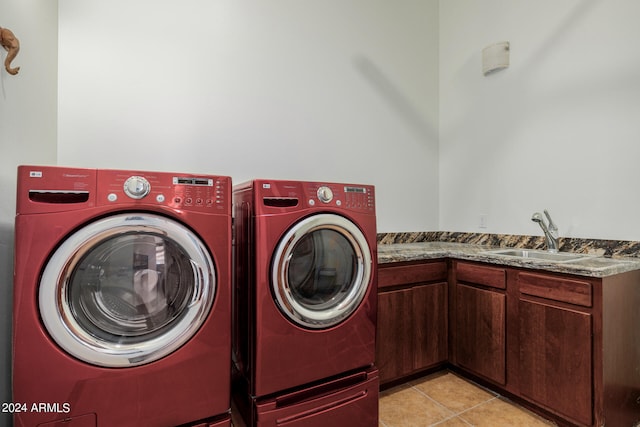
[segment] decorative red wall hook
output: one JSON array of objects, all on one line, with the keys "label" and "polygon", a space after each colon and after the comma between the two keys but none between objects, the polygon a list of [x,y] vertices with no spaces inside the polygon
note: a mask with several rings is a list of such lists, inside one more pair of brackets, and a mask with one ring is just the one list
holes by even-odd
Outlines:
[{"label": "decorative red wall hook", "polygon": [[15,36],[12,31],[6,28],[0,27],[0,44],[8,53],[4,63],[6,69],[8,73],[12,75],[16,75],[19,71],[20,67],[11,68],[11,63],[18,53],[20,48],[19,40]]}]

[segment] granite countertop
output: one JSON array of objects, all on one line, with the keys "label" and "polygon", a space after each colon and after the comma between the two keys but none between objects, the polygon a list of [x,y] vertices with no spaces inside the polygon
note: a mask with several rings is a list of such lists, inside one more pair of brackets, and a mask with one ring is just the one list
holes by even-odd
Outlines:
[{"label": "granite countertop", "polygon": [[640,269],[640,258],[630,257],[615,257],[609,258],[601,256],[587,255],[583,258],[576,260],[562,262],[536,259],[513,257],[486,253],[490,251],[510,248],[460,243],[430,241],[432,242],[382,244],[378,244],[378,264],[397,262],[433,259],[438,258],[450,258],[491,263],[493,264],[534,269],[592,277],[604,277]]}]

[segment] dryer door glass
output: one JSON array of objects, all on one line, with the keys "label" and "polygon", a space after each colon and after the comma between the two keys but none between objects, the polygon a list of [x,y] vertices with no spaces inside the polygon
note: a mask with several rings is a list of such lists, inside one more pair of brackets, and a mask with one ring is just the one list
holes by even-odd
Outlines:
[{"label": "dryer door glass", "polygon": [[290,229],[281,241],[274,256],[272,284],[278,306],[288,318],[303,326],[311,328],[325,328],[340,323],[356,310],[369,288],[371,275],[371,257],[369,247],[364,236],[357,226],[345,218],[334,214],[322,214],[310,217],[298,223]]},{"label": "dryer door glass", "polygon": [[197,236],[187,228],[167,218],[148,214],[125,214],[106,218],[88,225],[66,239],[53,255],[44,270],[40,286],[39,303],[41,315],[49,333],[62,348],[77,358],[96,365],[115,367],[138,365],[156,360],[170,353],[182,345],[197,331],[208,315],[215,293],[215,274],[212,260],[207,249]]}]

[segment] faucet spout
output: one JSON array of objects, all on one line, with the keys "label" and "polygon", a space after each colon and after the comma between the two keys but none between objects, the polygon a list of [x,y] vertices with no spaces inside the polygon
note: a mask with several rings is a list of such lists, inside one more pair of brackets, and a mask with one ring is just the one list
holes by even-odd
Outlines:
[{"label": "faucet spout", "polygon": [[533,214],[531,220],[539,224],[545,236],[548,249],[549,252],[558,252],[558,239],[559,239],[557,226],[555,224],[552,220],[547,210],[545,208],[544,213],[548,220],[549,224],[545,224],[544,220],[541,214],[537,212]]}]

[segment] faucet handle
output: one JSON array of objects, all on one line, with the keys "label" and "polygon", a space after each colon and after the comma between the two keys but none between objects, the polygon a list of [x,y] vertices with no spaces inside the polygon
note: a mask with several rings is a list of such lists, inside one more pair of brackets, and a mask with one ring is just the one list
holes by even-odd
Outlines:
[{"label": "faucet handle", "polygon": [[547,209],[546,210],[545,208],[544,213],[548,220],[548,228],[553,231],[557,232],[558,228],[557,227],[553,221]]}]

